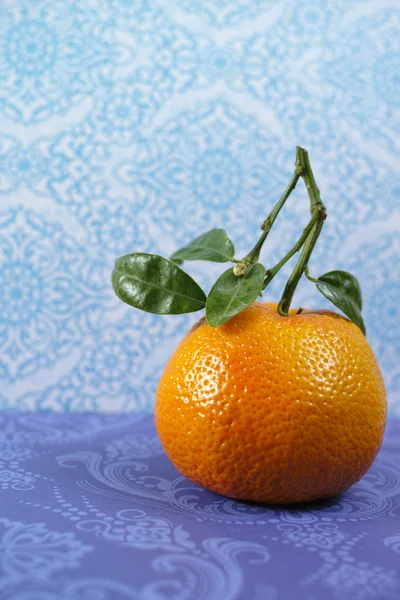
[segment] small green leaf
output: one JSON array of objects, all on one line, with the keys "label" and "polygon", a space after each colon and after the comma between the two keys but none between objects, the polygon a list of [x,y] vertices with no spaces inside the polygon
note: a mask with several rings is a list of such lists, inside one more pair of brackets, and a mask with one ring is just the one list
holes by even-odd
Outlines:
[{"label": "small green leaf", "polygon": [[157,314],[178,314],[194,312],[204,308],[206,300],[204,292],[191,277],[172,262],[160,256],[142,253],[138,253],[123,256],[117,259],[112,276],[112,284],[115,292],[119,298],[128,304],[144,311]]},{"label": "small green leaf", "polygon": [[321,293],[337,307],[353,322],[358,326],[365,335],[366,331],[361,312],[361,293],[358,282],[351,274],[341,271],[334,271],[323,275],[317,279],[312,279],[316,284],[316,286]]},{"label": "small green leaf", "polygon": [[354,301],[360,311],[362,310],[362,298],[361,289],[358,280],[351,273],[340,270],[336,270],[327,273],[319,277],[318,280],[344,290],[349,297]]},{"label": "small green leaf", "polygon": [[223,229],[213,229],[208,232],[203,234],[194,240],[185,247],[178,250],[171,256],[171,260],[176,261],[177,259],[182,260],[206,260],[221,263],[231,261],[234,256],[234,248],[233,244]]},{"label": "small green leaf", "polygon": [[206,316],[208,324],[213,327],[223,324],[231,318],[242,311],[257,298],[261,291],[263,284],[265,273],[265,269],[261,264],[257,263],[249,268],[245,275],[238,277],[234,275],[232,267],[221,275],[212,288],[208,297],[206,305]]}]

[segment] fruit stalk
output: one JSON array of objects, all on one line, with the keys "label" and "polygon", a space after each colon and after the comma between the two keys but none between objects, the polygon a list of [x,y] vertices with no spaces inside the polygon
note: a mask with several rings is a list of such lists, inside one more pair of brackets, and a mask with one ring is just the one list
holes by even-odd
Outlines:
[{"label": "fruit stalk", "polygon": [[300,257],[285,287],[280,301],[278,305],[278,311],[281,316],[288,316],[291,302],[297,286],[307,266],[311,255],[320,234],[327,215],[325,207],[321,199],[319,190],[316,183],[311,167],[307,151],[300,147],[296,147],[296,163],[300,175],[303,179],[307,189],[310,200],[310,209],[312,217],[316,220],[305,239]]},{"label": "fruit stalk", "polygon": [[307,239],[311,231],[317,220],[317,213],[314,213],[311,218],[308,224],[304,229],[302,234],[298,240],[288,253],[272,268],[267,271],[264,282],[263,289],[267,287],[272,280],[288,261],[291,259],[294,254],[300,250]]},{"label": "fruit stalk", "polygon": [[301,175],[301,171],[296,159],[296,169],[285,191],[261,226],[263,232],[255,245],[248,255],[242,259],[241,263],[246,265],[258,262],[260,252],[267,237],[278,215],[291,193],[295,188],[298,181]]}]

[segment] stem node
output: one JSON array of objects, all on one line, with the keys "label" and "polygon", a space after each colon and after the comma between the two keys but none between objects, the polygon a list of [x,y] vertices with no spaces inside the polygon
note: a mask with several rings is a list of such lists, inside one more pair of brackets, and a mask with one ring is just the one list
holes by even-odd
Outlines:
[{"label": "stem node", "polygon": [[247,265],[243,263],[237,263],[233,268],[233,272],[235,276],[239,277],[244,275],[247,271]]}]

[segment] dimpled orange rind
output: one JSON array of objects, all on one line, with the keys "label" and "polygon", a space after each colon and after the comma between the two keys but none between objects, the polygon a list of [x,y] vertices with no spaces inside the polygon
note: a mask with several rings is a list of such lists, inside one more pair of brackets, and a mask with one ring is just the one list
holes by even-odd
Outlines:
[{"label": "dimpled orange rind", "polygon": [[155,410],[156,428],[165,452],[179,471],[195,483],[228,497],[264,503],[295,503],[331,497],[345,491],[362,477],[371,465],[381,445],[387,417],[387,405],[384,383],[374,355],[365,337],[357,326],[345,318],[329,311],[305,311],[297,316],[295,308],[289,317],[279,316],[275,305],[256,302],[220,327],[211,328],[203,317],[185,336],[167,364],[158,386]]}]

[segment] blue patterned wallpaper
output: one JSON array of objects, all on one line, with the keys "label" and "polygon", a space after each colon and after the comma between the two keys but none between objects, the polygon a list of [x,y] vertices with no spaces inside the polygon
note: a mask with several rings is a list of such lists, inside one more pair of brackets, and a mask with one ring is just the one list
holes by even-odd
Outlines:
[{"label": "blue patterned wallpaper", "polygon": [[[284,188],[293,169],[295,144],[307,147],[329,216],[310,268],[314,276],[334,268],[352,269],[362,283],[368,336],[384,373],[392,409],[400,414],[399,281],[399,257],[400,11],[397,1],[303,0],[152,0],[0,0],[0,405],[42,410],[151,410],[158,378],[171,351],[197,316],[160,317],[141,313],[121,303],[111,291],[110,272],[117,255],[139,250],[167,254],[212,226],[225,226],[241,254],[250,248],[262,222]],[[264,265],[271,266],[291,245],[307,221],[307,198],[300,185],[284,210],[264,254]],[[192,263],[189,270],[206,289],[224,266]],[[305,281],[297,294],[297,303],[311,307],[325,305],[311,284]],[[277,277],[266,299],[278,299],[285,280]]]}]

